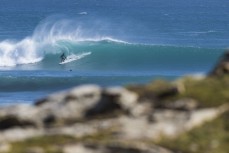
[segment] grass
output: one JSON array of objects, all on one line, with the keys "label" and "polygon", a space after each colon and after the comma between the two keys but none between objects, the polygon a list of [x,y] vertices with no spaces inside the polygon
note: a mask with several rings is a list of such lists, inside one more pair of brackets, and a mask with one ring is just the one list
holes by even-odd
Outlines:
[{"label": "grass", "polygon": [[158,99],[158,97],[167,91],[172,89],[175,87],[174,83],[169,82],[161,80],[158,80],[151,83],[147,85],[137,86],[128,86],[127,89],[128,89],[135,92],[139,95],[140,99],[142,99],[146,98],[152,100],[157,101],[160,103],[167,102],[171,102],[184,98],[190,98],[196,100],[201,108],[206,107],[216,107],[229,102],[229,76],[224,76],[220,78],[209,77],[202,79],[197,79],[190,77],[186,77],[181,80],[182,83],[185,89],[183,92],[175,92],[171,94],[169,94]]},{"label": "grass", "polygon": [[60,148],[62,146],[65,144],[77,142],[78,141],[74,138],[70,136],[60,135],[56,135],[54,136],[47,136],[37,137],[25,140],[25,141],[16,142],[12,143],[12,148],[9,153],[23,153],[28,152],[28,149],[36,147],[41,148],[46,152],[44,153],[61,153]]},{"label": "grass", "polygon": [[198,80],[190,78],[188,78],[184,79],[185,92],[182,93],[176,96],[177,99],[186,97],[194,99],[198,101],[201,108],[202,107],[214,107],[219,106],[225,103],[228,103],[229,101],[229,76],[223,76],[225,77],[217,78],[209,77],[202,80]]},{"label": "grass", "polygon": [[175,86],[170,83],[170,82],[163,80],[158,80],[154,81],[146,85],[130,85],[126,87],[127,89],[135,92],[139,95],[141,101],[141,99],[148,99],[153,100],[157,98],[158,96],[159,95],[164,92],[174,87]]},{"label": "grass", "polygon": [[79,143],[88,142],[95,144],[105,144],[109,143],[110,140],[112,140],[112,132],[108,130],[107,131],[103,131],[96,133],[92,135],[87,135],[80,138],[77,138],[65,135],[61,135],[45,136],[31,138],[26,140],[12,143],[12,147],[9,153],[23,153],[28,152],[29,149],[34,148],[41,148],[46,153],[62,153],[61,151],[63,146],[70,144],[75,144]]},{"label": "grass", "polygon": [[158,144],[162,146],[170,149],[176,152],[183,153],[227,153],[229,149],[229,121],[228,123],[229,117],[229,112],[225,112],[222,116],[218,118],[213,121],[207,123],[200,127],[194,129],[189,132],[182,135],[175,139],[167,139],[163,138]]},{"label": "grass", "polygon": [[[210,122],[205,123],[200,127],[198,127],[186,133],[181,135],[177,139],[163,138],[157,144],[169,149],[170,149],[176,153],[227,153],[229,150],[229,112],[226,112],[218,118]],[[182,78],[181,82],[185,90],[177,93],[173,95],[170,95],[162,99],[155,99],[160,103],[169,102],[173,102],[179,99],[185,98],[189,98],[193,99],[197,101],[200,108],[209,107],[216,107],[229,102],[229,76],[227,75],[220,77],[209,77],[202,79],[197,79],[189,77]],[[164,81],[157,81],[145,86],[140,86],[142,87],[138,89],[136,85],[135,88],[131,87],[129,89],[137,93],[143,97],[150,94],[153,95],[157,95],[172,87],[173,83],[168,82]]]}]

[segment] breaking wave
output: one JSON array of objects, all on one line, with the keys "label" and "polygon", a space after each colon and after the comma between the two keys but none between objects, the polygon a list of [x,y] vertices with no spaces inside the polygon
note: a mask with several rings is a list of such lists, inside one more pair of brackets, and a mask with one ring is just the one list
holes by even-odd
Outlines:
[{"label": "breaking wave", "polygon": [[79,53],[81,51],[76,48],[70,48],[78,45],[83,42],[99,42],[103,41],[124,42],[122,41],[113,39],[110,37],[102,36],[93,33],[89,30],[85,29],[81,24],[77,25],[76,21],[70,20],[61,20],[47,19],[37,26],[32,35],[25,38],[21,40],[4,40],[0,42],[0,66],[3,67],[15,66],[18,65],[35,63],[40,62],[49,54],[59,54],[62,52],[66,52],[69,54],[74,54],[75,52]]}]

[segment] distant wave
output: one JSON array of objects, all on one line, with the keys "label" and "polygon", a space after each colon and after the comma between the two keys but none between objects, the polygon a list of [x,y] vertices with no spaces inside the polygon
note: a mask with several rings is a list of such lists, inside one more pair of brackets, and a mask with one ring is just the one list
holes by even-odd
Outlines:
[{"label": "distant wave", "polygon": [[211,30],[207,30],[209,31],[192,31],[182,32],[178,32],[179,34],[193,36],[205,35],[209,34],[216,33],[219,31]]},{"label": "distant wave", "polygon": [[47,90],[51,90],[61,88],[61,89],[71,87],[78,84],[76,83],[79,83],[80,77],[76,78],[77,77],[49,77],[45,76],[43,77],[25,76],[18,77],[14,76],[1,76],[0,79],[0,92],[4,92],[23,91],[32,91]]},{"label": "distant wave", "polygon": [[89,13],[85,12],[81,12],[77,14],[81,15],[87,15]]},{"label": "distant wave", "polygon": [[[171,73],[167,72],[159,72],[153,73],[151,72],[147,73],[137,72],[139,73],[127,72],[123,72],[119,74],[115,73],[114,74],[105,72],[101,74],[91,72],[89,73],[82,73],[79,71],[60,71],[13,71],[9,72],[7,71],[0,74],[0,92],[18,92],[30,91],[28,92],[35,91],[56,91],[61,90],[68,89],[75,86],[83,84],[96,83],[103,86],[111,85],[115,85],[125,83],[123,84],[134,82],[136,81],[141,82],[150,81],[156,79],[160,77],[164,77],[168,79],[173,79],[183,75],[185,75],[180,72],[175,72],[177,71]],[[203,73],[197,73],[196,76],[200,77]]]}]

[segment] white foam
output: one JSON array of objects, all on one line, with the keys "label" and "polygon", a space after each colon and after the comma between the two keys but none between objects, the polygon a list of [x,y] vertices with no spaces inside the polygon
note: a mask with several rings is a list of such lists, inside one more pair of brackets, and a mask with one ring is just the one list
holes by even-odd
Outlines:
[{"label": "white foam", "polygon": [[186,34],[205,34],[218,32],[213,30],[209,30],[207,31],[191,31],[183,32],[179,32],[177,33]]},{"label": "white foam", "polygon": [[1,42],[0,43],[0,66],[14,66],[19,64],[23,64],[34,63],[42,60],[42,56],[37,53],[39,52],[36,52],[37,48],[37,44],[33,40],[29,38],[26,38],[20,41],[16,42],[5,41]]},{"label": "white foam", "polygon": [[81,12],[77,14],[81,15],[87,15],[89,13],[85,12]]}]

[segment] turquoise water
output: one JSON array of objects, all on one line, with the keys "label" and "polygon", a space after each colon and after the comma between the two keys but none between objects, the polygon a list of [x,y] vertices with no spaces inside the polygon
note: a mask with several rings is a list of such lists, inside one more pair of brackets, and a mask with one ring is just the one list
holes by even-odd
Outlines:
[{"label": "turquoise water", "polygon": [[[158,78],[162,78],[171,80],[184,75],[191,74],[203,74],[208,72],[214,65],[219,57],[228,46],[229,42],[229,2],[225,0],[204,0],[184,1],[176,0],[172,1],[168,0],[123,0],[89,0],[85,1],[81,0],[32,0],[1,0],[0,7],[0,103],[30,103],[35,100],[55,91],[65,90],[76,85],[88,83],[95,83],[103,86],[118,85],[122,85],[134,83],[145,83]],[[63,52],[68,56],[75,56],[77,60],[60,66],[60,56]]]}]

